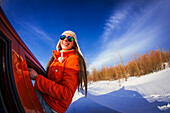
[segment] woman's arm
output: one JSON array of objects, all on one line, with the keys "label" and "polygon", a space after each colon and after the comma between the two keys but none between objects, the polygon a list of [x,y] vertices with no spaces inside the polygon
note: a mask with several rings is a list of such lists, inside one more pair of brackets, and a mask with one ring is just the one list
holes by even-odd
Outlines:
[{"label": "woman's arm", "polygon": [[56,81],[51,81],[51,80],[46,78],[41,75],[38,76],[35,81],[35,88],[39,90],[43,93],[47,94],[55,98],[65,100],[71,100],[74,95],[75,92],[78,86],[79,69],[78,62],[78,56],[74,55],[72,56],[74,57],[69,57],[66,62],[65,67],[65,68],[62,80],[61,80],[60,84],[55,82]]}]

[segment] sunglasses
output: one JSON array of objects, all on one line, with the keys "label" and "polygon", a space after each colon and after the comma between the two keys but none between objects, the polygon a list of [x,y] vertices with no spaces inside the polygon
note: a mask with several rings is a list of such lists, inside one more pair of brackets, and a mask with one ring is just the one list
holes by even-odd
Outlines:
[{"label": "sunglasses", "polygon": [[[67,36],[67,40],[70,42],[71,42],[75,39],[73,37],[69,36]],[[62,40],[64,40],[66,37],[66,35],[61,35],[60,38]]]}]

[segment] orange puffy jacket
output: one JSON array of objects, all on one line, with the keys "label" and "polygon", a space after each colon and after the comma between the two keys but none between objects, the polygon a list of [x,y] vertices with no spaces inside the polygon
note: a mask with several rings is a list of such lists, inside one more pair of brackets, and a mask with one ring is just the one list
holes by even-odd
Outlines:
[{"label": "orange puffy jacket", "polygon": [[58,59],[61,55],[61,53],[55,50],[53,50],[53,55],[55,59],[52,63],[49,68],[48,74],[48,78],[43,77],[45,76],[40,75],[36,78],[34,87],[42,92],[42,95],[47,104],[54,110],[57,112],[62,113],[66,111],[72,101],[72,99],[76,90],[78,86],[79,75],[78,56],[75,52],[74,50],[66,51],[68,52],[63,52],[64,62],[62,63],[59,62]]}]

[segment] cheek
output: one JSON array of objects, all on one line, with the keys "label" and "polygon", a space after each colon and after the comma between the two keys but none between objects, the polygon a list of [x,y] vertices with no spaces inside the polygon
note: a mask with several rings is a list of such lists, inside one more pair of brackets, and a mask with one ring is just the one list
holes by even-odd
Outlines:
[{"label": "cheek", "polygon": [[70,43],[70,46],[73,46],[73,43]]},{"label": "cheek", "polygon": [[73,41],[70,45],[72,48],[74,45]]}]

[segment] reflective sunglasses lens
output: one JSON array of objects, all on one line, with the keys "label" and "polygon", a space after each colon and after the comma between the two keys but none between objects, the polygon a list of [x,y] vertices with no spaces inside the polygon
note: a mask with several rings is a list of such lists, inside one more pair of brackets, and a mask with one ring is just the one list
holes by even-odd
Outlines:
[{"label": "reflective sunglasses lens", "polygon": [[63,40],[67,37],[65,35],[61,35],[60,38],[62,40]]},{"label": "reflective sunglasses lens", "polygon": [[67,38],[69,42],[71,42],[75,39],[73,37],[69,36]]}]

